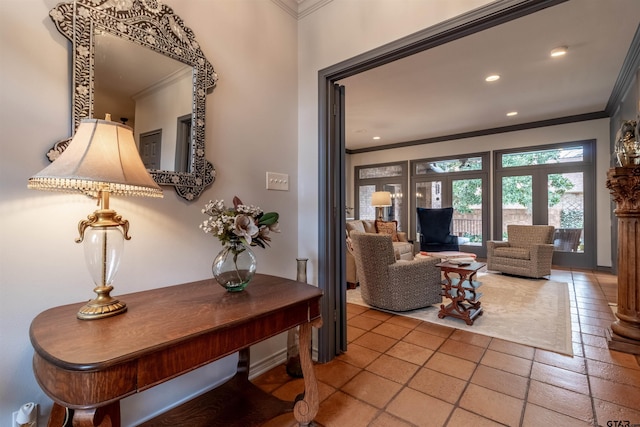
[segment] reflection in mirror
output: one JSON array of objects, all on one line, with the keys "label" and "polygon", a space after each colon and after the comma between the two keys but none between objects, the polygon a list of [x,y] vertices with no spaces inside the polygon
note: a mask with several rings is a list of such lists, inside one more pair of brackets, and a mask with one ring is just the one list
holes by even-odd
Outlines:
[{"label": "reflection in mirror", "polygon": [[[113,119],[122,121],[133,128],[143,159],[148,166],[151,175],[158,184],[174,186],[179,196],[187,200],[195,200],[215,179],[215,168],[205,157],[205,96],[216,84],[217,76],[210,62],[206,59],[197,42],[192,31],[172,9],[156,0],[129,0],[125,2],[115,2],[111,0],[75,0],[67,3],[60,3],[49,12],[50,16],[60,32],[71,41],[73,57],[73,97],[72,114],[74,130],[86,117],[104,117],[105,112],[111,113]],[[56,143],[46,156],[53,162],[69,143],[70,138]],[[145,76],[144,82],[137,80]]]},{"label": "reflection in mirror", "polygon": [[[158,169],[171,171],[188,172],[189,161],[185,154],[189,152],[191,144],[192,86],[193,76],[192,67],[127,40],[102,32],[95,35],[94,87],[94,117],[103,117],[109,112],[115,121],[119,121],[133,128],[135,139],[146,167],[150,169]],[[185,134],[179,126],[182,118],[187,116],[189,132]],[[159,138],[145,136],[150,134]]]}]

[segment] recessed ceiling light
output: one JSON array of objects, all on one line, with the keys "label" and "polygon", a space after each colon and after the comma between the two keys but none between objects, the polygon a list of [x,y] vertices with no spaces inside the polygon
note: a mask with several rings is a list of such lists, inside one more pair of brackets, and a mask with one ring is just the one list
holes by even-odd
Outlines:
[{"label": "recessed ceiling light", "polygon": [[506,115],[510,117],[513,116],[515,116],[519,113],[516,111],[511,111],[513,112],[508,112]]},{"label": "recessed ceiling light", "polygon": [[561,57],[567,54],[568,48],[565,46],[560,46],[562,47],[558,47],[551,50],[550,55],[552,57]]},{"label": "recessed ceiling light", "polygon": [[485,81],[490,82],[496,81],[500,79],[500,75],[494,74],[492,75],[490,75],[485,78]]},{"label": "recessed ceiling light", "polygon": [[379,140],[382,138],[379,136],[375,136],[371,139],[375,140]]}]

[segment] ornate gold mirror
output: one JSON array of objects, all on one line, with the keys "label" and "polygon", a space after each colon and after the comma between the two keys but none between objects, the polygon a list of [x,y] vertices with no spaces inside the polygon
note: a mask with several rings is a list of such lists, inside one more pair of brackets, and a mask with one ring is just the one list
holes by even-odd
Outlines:
[{"label": "ornate gold mirror", "polygon": [[[192,31],[172,9],[156,0],[77,0],[59,4],[50,11],[50,16],[60,32],[72,42],[73,72],[72,116],[74,132],[83,118],[101,118],[106,113],[133,128],[141,156],[157,184],[174,186],[178,195],[187,200],[195,200],[215,179],[215,168],[205,157],[205,98],[216,84],[217,75],[199,47]],[[70,138],[56,144],[46,155],[53,162],[70,142]]]}]

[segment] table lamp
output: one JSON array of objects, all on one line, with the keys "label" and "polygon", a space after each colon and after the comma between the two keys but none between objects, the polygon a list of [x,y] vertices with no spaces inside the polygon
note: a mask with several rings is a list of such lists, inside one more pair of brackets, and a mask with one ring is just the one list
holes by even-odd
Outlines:
[{"label": "table lamp", "polygon": [[87,320],[103,318],[126,312],[126,304],[110,296],[113,281],[117,272],[124,245],[124,239],[129,240],[129,222],[109,207],[109,194],[130,196],[163,197],[162,190],[152,179],[139,156],[131,128],[122,124],[110,121],[110,117],[107,113],[106,120],[92,119],[83,119],[67,149],[51,164],[29,179],[28,188],[44,190],[76,192],[81,192],[99,200],[99,209],[78,223],[79,236],[77,243],[84,241],[84,252],[88,269],[96,286],[93,291],[98,295],[81,308],[77,314],[78,319]]},{"label": "table lamp", "polygon": [[392,205],[391,197],[391,193],[386,191],[377,191],[372,194],[371,199],[371,206],[376,207],[378,214],[378,219],[381,220],[383,219],[382,210],[383,207],[387,207]]}]

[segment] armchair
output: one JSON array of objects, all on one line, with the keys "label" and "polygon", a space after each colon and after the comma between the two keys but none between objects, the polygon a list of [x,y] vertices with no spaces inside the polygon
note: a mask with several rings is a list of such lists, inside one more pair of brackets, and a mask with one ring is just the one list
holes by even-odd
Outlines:
[{"label": "armchair", "polygon": [[[359,282],[350,236],[351,232],[380,233],[375,224],[381,222],[374,220],[348,220],[346,224],[346,281],[349,288],[355,288]],[[396,259],[412,260],[414,256],[414,249],[413,242],[409,241],[405,232],[396,231],[394,240],[392,233],[393,247]]]},{"label": "armchair", "polygon": [[458,237],[450,233],[451,229],[453,214],[453,207],[446,208],[417,208],[420,242],[420,250],[424,252],[459,251],[459,244]]},{"label": "armchair", "polygon": [[441,277],[440,268],[435,266],[440,262],[440,258],[428,257],[416,259],[409,261],[395,259],[391,235],[352,232],[351,237],[355,261],[363,300],[371,306],[393,311],[406,311],[424,307],[434,304],[441,303]]},{"label": "armchair", "polygon": [[552,259],[554,247],[553,243],[554,227],[543,225],[507,225],[508,241],[487,241],[487,269],[517,275],[538,278],[551,274]]}]

